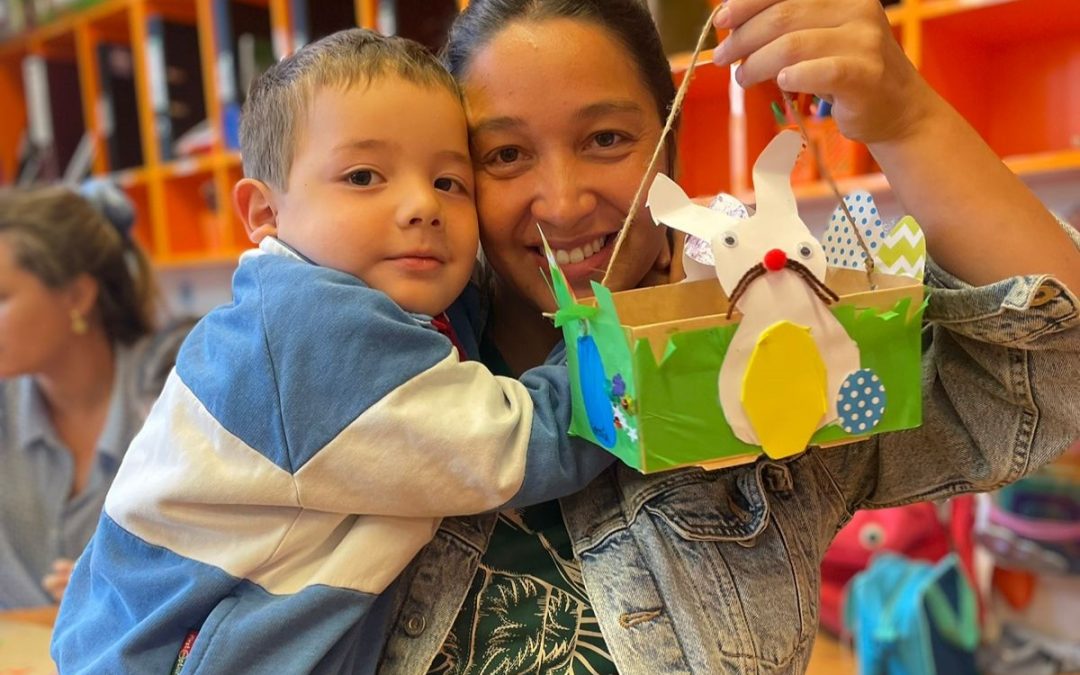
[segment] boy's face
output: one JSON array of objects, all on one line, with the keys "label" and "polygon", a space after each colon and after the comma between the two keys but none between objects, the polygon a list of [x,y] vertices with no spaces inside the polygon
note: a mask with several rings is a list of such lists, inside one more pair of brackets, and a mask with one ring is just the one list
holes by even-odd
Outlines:
[{"label": "boy's face", "polygon": [[347,88],[319,88],[310,103],[306,122],[299,132],[286,192],[276,195],[276,236],[319,265],[350,273],[385,293],[406,310],[431,315],[444,311],[467,284],[474,267],[478,244],[478,224],[473,198],[473,173],[468,151],[467,128],[461,103],[442,87],[425,87],[386,75],[364,85]]}]

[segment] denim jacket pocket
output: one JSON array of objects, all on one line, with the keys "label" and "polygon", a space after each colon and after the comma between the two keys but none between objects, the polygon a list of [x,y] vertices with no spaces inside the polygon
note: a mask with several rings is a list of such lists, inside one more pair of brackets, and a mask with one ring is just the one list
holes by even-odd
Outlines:
[{"label": "denim jacket pocket", "polygon": [[806,528],[790,518],[792,509],[769,503],[775,499],[784,500],[793,494],[790,469],[780,464],[761,460],[754,465],[712,472],[688,470],[666,475],[620,481],[623,504],[632,517],[628,527],[659,588],[660,597],[678,635],[701,646],[703,661],[691,669],[697,672],[799,672],[815,629],[816,596],[815,573]]},{"label": "denim jacket pocket", "polygon": [[767,527],[769,508],[760,472],[751,467],[740,469],[712,472],[692,468],[670,482],[657,481],[640,491],[624,489],[627,496],[636,495],[635,501],[640,500],[640,508],[663,521],[683,539],[691,541],[727,541],[749,544]]}]

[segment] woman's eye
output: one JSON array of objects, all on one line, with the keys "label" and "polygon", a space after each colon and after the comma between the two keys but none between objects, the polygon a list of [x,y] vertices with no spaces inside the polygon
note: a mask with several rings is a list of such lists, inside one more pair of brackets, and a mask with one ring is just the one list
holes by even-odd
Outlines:
[{"label": "woman's eye", "polygon": [[511,178],[517,176],[526,171],[535,158],[526,150],[519,146],[508,145],[497,147],[487,152],[478,152],[479,166],[489,175],[499,178]]},{"label": "woman's eye", "polygon": [[359,170],[350,173],[348,179],[351,184],[358,186],[369,186],[377,183],[381,180],[378,174],[371,170]]},{"label": "woman's eye", "polygon": [[616,143],[619,137],[613,132],[603,132],[595,136],[595,140],[598,146],[603,147],[610,147]]},{"label": "woman's eye", "polygon": [[500,164],[511,164],[517,161],[520,157],[520,151],[518,148],[510,147],[506,147],[498,150],[491,156],[491,161]]},{"label": "woman's eye", "polygon": [[591,138],[591,143],[597,147],[603,149],[613,148],[619,146],[621,141],[626,139],[625,135],[615,131],[604,131],[594,134]]}]

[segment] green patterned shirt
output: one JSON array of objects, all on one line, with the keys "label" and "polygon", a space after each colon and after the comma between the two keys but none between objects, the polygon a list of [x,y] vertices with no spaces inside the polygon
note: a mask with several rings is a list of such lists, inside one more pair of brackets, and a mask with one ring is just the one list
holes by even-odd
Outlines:
[{"label": "green patterned shirt", "polygon": [[501,513],[467,597],[443,647],[430,668],[429,675],[503,675],[580,674],[603,675],[616,673],[582,581],[580,563],[575,559],[558,502],[554,501],[521,510]]}]

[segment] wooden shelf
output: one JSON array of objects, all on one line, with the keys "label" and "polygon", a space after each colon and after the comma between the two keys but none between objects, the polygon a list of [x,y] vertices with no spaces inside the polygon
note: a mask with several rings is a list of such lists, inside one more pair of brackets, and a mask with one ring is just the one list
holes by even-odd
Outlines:
[{"label": "wooden shelf", "polygon": [[160,172],[163,177],[184,177],[199,173],[210,173],[220,163],[218,155],[223,153],[210,153],[188,157],[184,157],[169,161],[161,165]]},{"label": "wooden shelf", "polygon": [[1006,165],[1017,174],[1023,176],[1033,176],[1065,171],[1080,170],[1080,149],[1075,150],[1057,151],[1034,154],[1013,156],[1005,158]]},{"label": "wooden shelf", "polygon": [[117,184],[124,188],[130,188],[145,185],[148,179],[148,171],[144,168],[134,168],[113,172],[108,174]]}]

